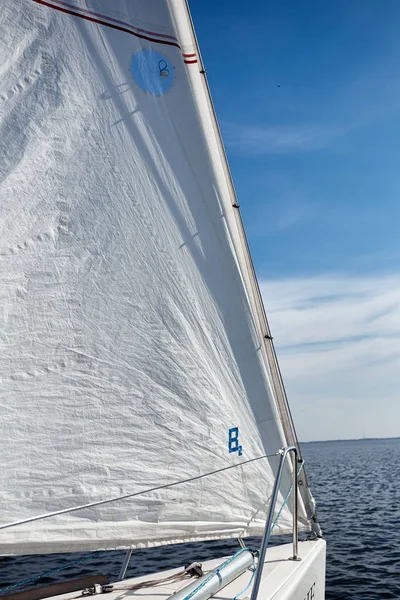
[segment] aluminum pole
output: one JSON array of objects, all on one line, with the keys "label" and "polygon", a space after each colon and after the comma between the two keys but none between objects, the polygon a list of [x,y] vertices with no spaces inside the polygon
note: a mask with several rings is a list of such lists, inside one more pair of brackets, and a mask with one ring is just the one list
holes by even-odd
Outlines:
[{"label": "aluminum pole", "polygon": [[132,553],[132,549],[128,549],[125,555],[124,561],[119,574],[117,582],[118,581],[122,581],[125,577]]},{"label": "aluminum pole", "polygon": [[293,471],[294,469],[293,482],[294,491],[293,518],[293,555],[292,560],[298,560],[298,527],[297,523],[298,519],[298,500],[297,477],[297,462],[298,452],[296,446],[291,446],[281,451],[281,457],[273,490],[270,507],[260,550],[251,597],[251,600],[256,600],[259,590],[266,553],[270,537],[278,493],[284,466],[287,457],[290,452],[293,452],[295,457]]}]

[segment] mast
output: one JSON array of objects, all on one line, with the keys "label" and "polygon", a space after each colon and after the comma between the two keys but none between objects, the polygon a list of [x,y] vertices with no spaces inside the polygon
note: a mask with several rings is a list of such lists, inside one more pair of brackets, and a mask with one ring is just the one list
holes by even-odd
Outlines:
[{"label": "mast", "polygon": [[[225,208],[229,216],[228,220],[231,227],[237,235],[233,235],[233,239],[241,272],[251,306],[265,360],[270,376],[270,381],[282,425],[289,445],[295,445],[298,450],[298,459],[300,464],[303,459],[288,399],[271,332],[248,241],[232,176],[207,77],[207,73],[202,57],[189,5],[189,0],[170,0],[178,13],[182,1],[185,11],[198,61],[198,67],[211,122],[220,155],[220,159],[229,192],[230,203],[225,203]],[[306,485],[300,489],[312,526],[321,535],[316,514],[315,505],[309,487],[304,467],[302,477],[305,481]],[[209,124],[205,120],[205,128]]]},{"label": "mast", "polygon": [[[252,259],[236,193],[225,150],[208,82],[207,77],[191,15],[188,0],[170,0],[177,14],[179,14],[179,6],[184,6],[197,58],[198,68],[208,110],[208,115],[200,108],[203,124],[206,130],[212,127],[219,155],[219,160],[229,192],[229,204],[225,202],[224,207],[231,230],[233,240],[241,272],[252,309],[260,344],[263,350],[270,375],[275,398],[279,411],[281,421],[284,425],[285,432],[289,442],[298,444],[297,438],[274,346],[273,341]],[[198,82],[197,77],[192,75],[193,86],[198,89]],[[207,122],[207,115],[210,122]],[[182,22],[178,22],[182,27]],[[206,139],[210,141],[210,136]]]}]

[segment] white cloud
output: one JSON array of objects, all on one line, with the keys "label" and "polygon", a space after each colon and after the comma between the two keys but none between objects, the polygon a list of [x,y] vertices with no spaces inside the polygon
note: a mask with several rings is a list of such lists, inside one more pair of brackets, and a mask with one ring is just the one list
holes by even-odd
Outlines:
[{"label": "white cloud", "polygon": [[332,126],[316,123],[293,125],[294,126],[272,125],[261,126],[255,125],[247,125],[236,123],[223,126],[224,139],[227,145],[239,152],[259,154],[270,153],[280,153],[304,151],[325,147],[334,139],[346,133],[349,127],[341,126]]},{"label": "white cloud", "polygon": [[400,276],[365,278],[354,278],[338,276],[261,282],[261,287],[300,440],[371,437],[400,436]]}]

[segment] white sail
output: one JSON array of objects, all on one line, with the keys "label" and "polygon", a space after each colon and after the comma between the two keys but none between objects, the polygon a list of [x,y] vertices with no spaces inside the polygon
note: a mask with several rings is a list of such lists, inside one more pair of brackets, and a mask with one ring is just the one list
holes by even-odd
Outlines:
[{"label": "white sail", "polygon": [[[0,69],[1,132],[0,141],[0,292],[2,296],[1,415],[0,525],[173,483],[266,455],[293,442],[293,430],[283,401],[279,398],[263,338],[259,298],[233,204],[235,200],[202,74],[200,60],[184,0],[17,0],[6,0],[0,15],[0,46],[3,59]],[[0,553],[19,554],[131,547],[261,534],[279,457],[273,456],[171,488],[0,530]],[[291,530],[290,502],[281,513],[274,532]],[[281,497],[281,505],[289,488],[289,467]],[[300,523],[307,527],[306,509],[301,503]]]}]

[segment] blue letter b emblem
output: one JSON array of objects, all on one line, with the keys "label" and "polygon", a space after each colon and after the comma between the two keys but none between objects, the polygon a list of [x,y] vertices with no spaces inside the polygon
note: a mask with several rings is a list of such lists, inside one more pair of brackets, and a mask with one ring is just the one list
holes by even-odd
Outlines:
[{"label": "blue letter b emblem", "polygon": [[238,427],[234,427],[229,429],[228,444],[229,453],[236,452],[237,452],[240,457],[242,454],[242,446],[239,445],[239,429]]}]

